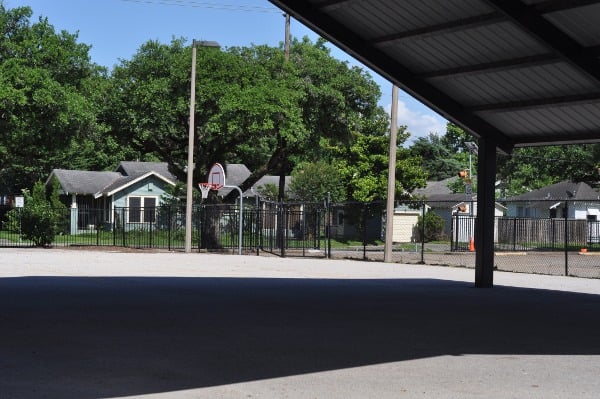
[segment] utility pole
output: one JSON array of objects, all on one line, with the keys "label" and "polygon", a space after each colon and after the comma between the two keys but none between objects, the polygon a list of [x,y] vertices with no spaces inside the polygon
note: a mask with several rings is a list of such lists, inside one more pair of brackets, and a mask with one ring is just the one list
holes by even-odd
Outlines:
[{"label": "utility pole", "polygon": [[395,199],[395,176],[396,158],[397,136],[398,124],[397,126],[398,112],[398,87],[393,84],[392,93],[391,122],[390,131],[389,152],[388,175],[387,200],[386,207],[386,222],[385,235],[384,258],[384,262],[388,263],[393,261],[392,257],[393,241],[393,222]]},{"label": "utility pole", "polygon": [[[287,160],[287,155],[285,154],[285,150],[286,142],[279,131],[279,143],[281,151],[280,165],[279,172],[279,177],[278,198],[279,202],[283,202],[285,194],[285,180]],[[285,15],[284,13],[285,21],[285,34],[284,47],[285,61],[286,65],[289,61],[290,55],[290,16],[287,12]]]},{"label": "utility pole", "polygon": [[286,62],[289,62],[290,54],[290,15],[286,13],[285,16],[285,58]]}]

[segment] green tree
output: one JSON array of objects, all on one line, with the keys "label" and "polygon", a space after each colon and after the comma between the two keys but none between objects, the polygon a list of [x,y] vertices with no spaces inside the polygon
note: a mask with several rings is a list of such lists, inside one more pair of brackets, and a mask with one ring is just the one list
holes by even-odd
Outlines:
[{"label": "green tree", "polygon": [[[305,39],[292,41],[290,63],[285,63],[282,49],[265,46],[237,47],[219,50],[199,47],[197,51],[195,151],[196,167],[194,171],[195,181],[202,180],[212,162],[243,162],[254,172],[240,187],[245,191],[267,173],[290,172],[299,162],[320,160],[322,153],[319,143],[323,137],[333,145],[350,142],[355,132],[369,125],[373,119],[380,119],[381,111],[377,104],[379,89],[370,76],[359,68],[350,68],[347,63],[333,59],[321,40],[315,44]],[[174,175],[184,179],[187,154],[190,72],[190,50],[183,39],[175,39],[169,45],[152,41],[145,43],[131,60],[124,61],[113,71],[113,97],[108,117],[113,123],[113,135],[118,141],[131,144],[138,153],[138,159],[156,158],[166,161],[172,166]]]},{"label": "green tree", "polygon": [[[386,133],[374,134],[363,134],[355,133],[353,143],[347,147],[337,147],[331,148],[335,155],[334,165],[343,175],[347,183],[348,197],[356,201],[366,202],[387,199],[387,187],[389,152],[389,137]],[[398,132],[396,172],[396,182],[395,186],[396,198],[408,198],[414,189],[425,186],[426,181],[426,175],[421,165],[421,159],[411,155],[409,150],[405,149],[400,145],[410,136],[405,127],[401,127]]]},{"label": "green tree", "polygon": [[598,181],[598,159],[600,159],[600,145],[596,144],[586,145],[569,145],[519,148],[515,149],[512,154],[498,157],[498,176],[502,180],[504,188],[504,196],[508,197],[544,187],[565,180],[569,180],[577,182],[584,181],[592,184]]},{"label": "green tree", "polygon": [[262,198],[269,201],[276,201],[278,198],[278,186],[272,183],[266,183],[266,184],[258,186],[257,188],[257,192],[261,198]]},{"label": "green tree", "polygon": [[292,178],[289,189],[291,198],[295,200],[313,202],[320,202],[329,197],[334,202],[340,202],[346,200],[346,185],[342,173],[336,166],[322,161],[313,163],[307,162],[299,165],[292,174]]},{"label": "green tree", "polygon": [[[102,92],[91,95],[100,87],[98,82],[105,78],[105,70],[91,63],[88,53],[89,46],[77,42],[77,35],[64,31],[57,33],[47,19],[41,18],[36,23],[30,24],[32,12],[28,6],[8,10],[0,1],[0,131],[0,171],[4,181],[9,181],[11,191],[17,192],[24,187],[31,187],[35,181],[45,178],[54,167],[69,168],[77,164],[88,166],[87,160],[98,159],[105,146],[105,138],[101,124],[97,119],[97,100],[103,96]],[[92,146],[89,152],[81,151]]]},{"label": "green tree", "polygon": [[[429,180],[437,181],[456,176],[460,170],[468,168],[469,164],[469,152],[465,145],[465,141],[472,141],[464,131],[452,123],[448,123],[445,135],[441,136],[433,133],[426,137],[420,137],[416,139],[410,147],[410,151],[413,156],[419,156],[422,160],[423,167],[427,172]],[[473,170],[476,170],[476,157],[474,157]]]}]

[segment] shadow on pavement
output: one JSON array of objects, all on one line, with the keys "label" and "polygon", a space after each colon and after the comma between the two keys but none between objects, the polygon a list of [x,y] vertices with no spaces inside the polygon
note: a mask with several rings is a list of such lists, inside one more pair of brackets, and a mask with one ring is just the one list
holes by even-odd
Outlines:
[{"label": "shadow on pavement", "polygon": [[474,289],[472,284],[431,279],[385,280],[222,278],[123,278],[30,277],[0,279],[0,398],[96,398],[145,394],[196,388],[442,355],[487,354],[599,355],[600,296],[554,291],[500,287],[492,289]]}]

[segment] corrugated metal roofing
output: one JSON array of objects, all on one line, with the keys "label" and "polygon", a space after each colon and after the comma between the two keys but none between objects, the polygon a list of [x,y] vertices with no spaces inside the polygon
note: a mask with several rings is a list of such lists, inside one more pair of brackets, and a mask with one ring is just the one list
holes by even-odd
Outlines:
[{"label": "corrugated metal roofing", "polygon": [[410,94],[477,137],[487,137],[506,152],[516,146],[568,143],[600,142],[600,0],[458,0],[450,2],[443,0],[270,0],[275,4],[397,85]]}]

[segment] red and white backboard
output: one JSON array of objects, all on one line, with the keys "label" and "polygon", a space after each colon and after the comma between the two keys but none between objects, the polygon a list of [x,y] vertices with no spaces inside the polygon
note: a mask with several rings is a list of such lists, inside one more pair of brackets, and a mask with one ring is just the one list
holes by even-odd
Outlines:
[{"label": "red and white backboard", "polygon": [[210,169],[207,179],[207,183],[212,184],[214,189],[219,189],[225,186],[225,172],[223,166],[219,163],[215,163]]}]

